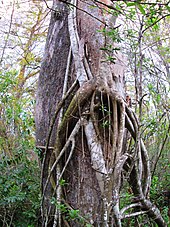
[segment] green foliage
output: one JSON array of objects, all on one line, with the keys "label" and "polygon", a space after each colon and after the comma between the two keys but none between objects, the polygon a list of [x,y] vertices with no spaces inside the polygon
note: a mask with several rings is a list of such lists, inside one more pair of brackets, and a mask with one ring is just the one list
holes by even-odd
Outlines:
[{"label": "green foliage", "polygon": [[[159,208],[165,221],[168,223],[168,209],[169,207],[168,202],[169,204],[168,199],[165,194],[166,191],[170,191],[170,184],[169,186],[170,178],[170,174],[167,175],[169,175],[167,180],[166,181],[162,179],[158,176],[157,175],[153,177],[152,181],[151,190],[150,197],[151,195],[151,200],[154,201],[155,205]],[[167,173],[168,172],[165,172],[165,176]]]},{"label": "green foliage", "polygon": [[77,209],[73,209],[67,205],[62,203],[60,203],[55,199],[57,198],[52,197],[51,202],[51,204],[55,205],[56,207],[60,212],[60,213],[64,215],[66,220],[70,221],[74,221],[82,225],[83,226],[89,227],[93,225],[89,224],[85,217],[81,216],[80,212],[81,211]]},{"label": "green foliage", "polygon": [[32,161],[29,161],[24,151],[22,153],[15,151],[15,155],[12,159],[5,156],[1,156],[0,169],[1,174],[0,177],[0,223],[6,223],[6,225],[11,223],[15,226],[19,226],[26,227],[30,224],[34,224],[37,222],[39,207],[39,197],[40,199],[39,192],[39,169],[37,163]]},{"label": "green foliage", "polygon": [[75,220],[79,219],[80,217],[79,212],[80,214],[80,211],[75,209],[71,210],[68,210],[68,219]]},{"label": "green foliage", "polygon": [[[34,101],[31,94],[27,93],[21,92],[18,87],[18,76],[17,71],[13,70],[12,71],[0,72],[0,97],[1,95],[0,108],[1,115],[0,122],[1,127],[0,130],[0,147],[2,146],[1,150],[2,150],[6,153],[10,152],[10,145],[16,147],[20,143],[24,142],[26,146],[33,146],[34,117],[32,112]],[[26,142],[29,141],[29,143]]]},{"label": "green foliage", "polygon": [[65,180],[63,179],[62,178],[59,182],[59,185],[62,186],[66,185],[67,184]]},{"label": "green foliage", "polygon": [[15,70],[4,72],[0,72],[0,110],[1,114],[0,123],[0,185],[0,226],[21,226],[23,227],[34,226],[38,219],[39,205],[40,204],[39,197],[40,190],[39,179],[40,174],[38,164],[36,160],[36,155],[33,150],[34,146],[34,139],[33,135],[34,129],[34,120],[32,112],[34,102],[31,95],[27,91],[26,96],[18,87],[18,72]]},{"label": "green foliage", "polygon": [[132,194],[128,192],[128,187],[127,189],[126,187],[127,191],[125,190],[121,195],[121,201],[120,199],[121,202],[120,207],[122,208],[129,204],[132,200],[133,199],[133,195]]},{"label": "green foliage", "polygon": [[102,113],[102,119],[101,124],[102,128],[106,128],[110,126],[108,125],[111,125],[110,119],[109,116],[109,114],[110,116],[112,112],[108,110],[108,107],[104,105],[100,105],[100,108],[99,109]]},{"label": "green foliage", "polygon": [[104,105],[100,105],[100,110],[102,111],[103,115],[110,115],[112,112],[108,110],[108,107]]},{"label": "green foliage", "polygon": [[111,38],[114,43],[119,43],[123,41],[123,40],[120,35],[119,30],[114,28],[113,29],[111,28],[108,29],[104,28],[100,30],[97,31],[103,34],[105,36]]}]

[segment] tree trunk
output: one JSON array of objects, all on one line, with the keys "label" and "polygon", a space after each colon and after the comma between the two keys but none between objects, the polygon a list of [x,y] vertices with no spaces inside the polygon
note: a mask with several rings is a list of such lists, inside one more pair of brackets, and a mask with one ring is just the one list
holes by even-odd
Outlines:
[{"label": "tree trunk", "polygon": [[[46,45],[44,58],[41,69],[38,86],[36,112],[36,133],[37,147],[41,148],[42,156],[42,221],[42,226],[84,226],[88,224],[94,226],[121,226],[121,220],[126,217],[120,207],[120,194],[122,183],[122,177],[127,163],[127,172],[133,169],[136,174],[136,181],[132,183],[132,189],[134,184],[138,187],[137,191],[133,190],[135,195],[140,196],[140,203],[136,205],[142,209],[150,209],[153,204],[145,202],[148,196],[150,184],[150,175],[146,149],[139,135],[138,123],[134,114],[125,103],[124,80],[124,60],[121,54],[110,53],[108,48],[113,49],[115,44],[106,35],[106,30],[114,29],[115,18],[107,13],[104,7],[96,1],[81,1],[71,0],[71,2],[54,0],[53,8]],[[126,126],[136,142],[135,155],[124,149],[126,131]],[[143,180],[141,163],[145,172]],[[159,221],[165,225],[160,215]],[[140,160],[135,164],[136,156]]]}]

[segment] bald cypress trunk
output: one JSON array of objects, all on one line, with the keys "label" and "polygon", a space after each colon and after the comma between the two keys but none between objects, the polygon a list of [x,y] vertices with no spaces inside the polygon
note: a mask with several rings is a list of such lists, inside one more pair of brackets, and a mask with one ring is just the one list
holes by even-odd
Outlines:
[{"label": "bald cypress trunk", "polygon": [[[135,188],[129,179],[136,197],[137,194],[143,202],[148,195],[150,186],[150,178],[149,165],[147,161],[147,153],[143,143],[138,136],[138,121],[125,101],[124,82],[124,60],[122,55],[114,52],[115,45],[111,39],[106,36],[108,30],[114,30],[115,18],[107,13],[104,6],[93,1],[60,1],[54,0],[53,8],[46,46],[38,84],[36,111],[36,133],[37,147],[42,151],[42,201],[41,205],[42,221],[42,226],[84,226],[88,224],[94,226],[120,226],[125,214],[120,209],[120,193],[124,171],[142,171],[137,164],[133,164],[136,156],[142,157],[145,172],[145,181],[136,174]],[[143,145],[137,147],[134,155],[126,150],[126,127],[136,142]],[[141,206],[146,208],[146,201]],[[144,192],[141,182],[145,185]]]}]

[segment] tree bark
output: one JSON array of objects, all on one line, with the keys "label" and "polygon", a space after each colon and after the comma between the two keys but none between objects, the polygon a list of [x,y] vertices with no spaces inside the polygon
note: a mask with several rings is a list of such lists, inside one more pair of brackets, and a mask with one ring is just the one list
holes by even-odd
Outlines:
[{"label": "tree bark", "polygon": [[[69,53],[70,43],[70,39],[68,33],[68,12],[67,5],[61,2],[56,0],[53,4],[52,8],[57,10],[52,11],[51,15],[51,19],[45,48],[43,61],[41,67],[40,76],[39,76],[37,93],[36,106],[36,136],[37,146],[45,146],[48,132],[50,125],[50,121],[54,114],[57,103],[61,100],[65,73],[67,64],[67,58]],[[49,145],[53,147],[55,142],[56,132],[57,118],[53,128],[53,132],[51,136],[50,144]],[[56,11],[60,8],[60,12]]]}]

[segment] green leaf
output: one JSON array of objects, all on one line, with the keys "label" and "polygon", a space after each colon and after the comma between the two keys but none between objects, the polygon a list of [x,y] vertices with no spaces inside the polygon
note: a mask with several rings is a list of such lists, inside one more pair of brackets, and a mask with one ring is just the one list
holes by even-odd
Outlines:
[{"label": "green leaf", "polygon": [[170,6],[166,5],[167,10],[170,12]]},{"label": "green leaf", "polygon": [[157,103],[159,103],[161,100],[161,95],[159,93],[156,98]]},{"label": "green leaf", "polygon": [[59,184],[61,186],[63,186],[67,184],[65,180],[64,179],[60,179]]},{"label": "green leaf", "polygon": [[107,50],[109,49],[105,47],[101,47],[100,50],[108,51]]},{"label": "green leaf", "polygon": [[57,201],[55,197],[52,197],[51,200],[51,204],[53,204],[53,205],[57,203]]},{"label": "green leaf", "polygon": [[136,2],[129,2],[125,4],[129,7],[137,5],[136,4]]},{"label": "green leaf", "polygon": [[145,15],[145,11],[142,5],[137,3],[137,6],[140,11],[143,15]]},{"label": "green leaf", "polygon": [[108,56],[107,59],[107,61],[109,61],[114,64],[115,64],[116,58],[112,57],[113,56]]}]

